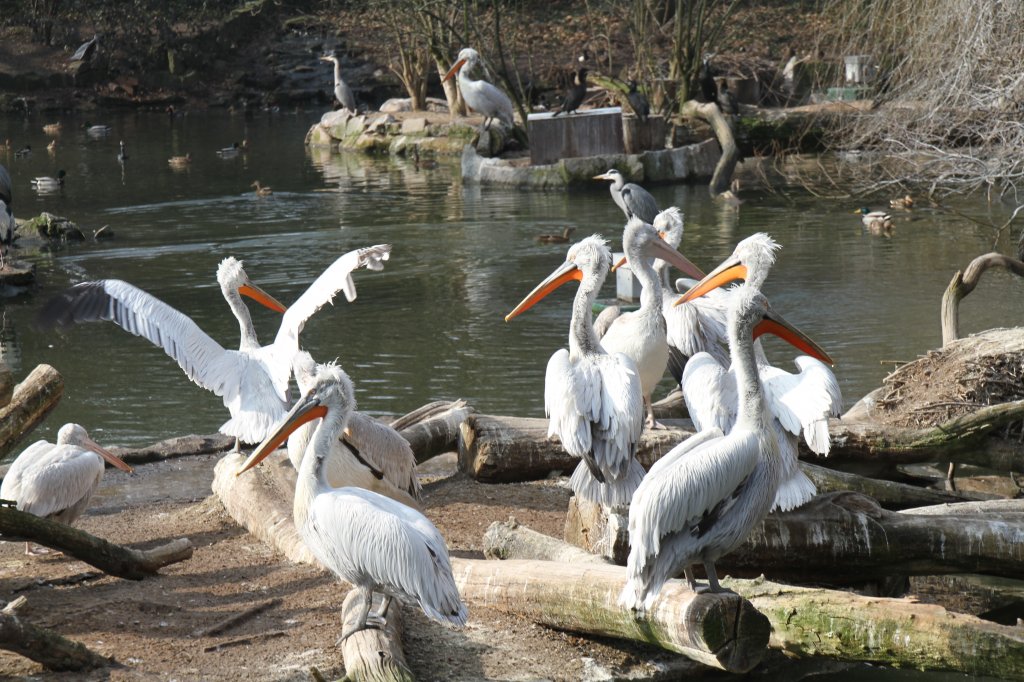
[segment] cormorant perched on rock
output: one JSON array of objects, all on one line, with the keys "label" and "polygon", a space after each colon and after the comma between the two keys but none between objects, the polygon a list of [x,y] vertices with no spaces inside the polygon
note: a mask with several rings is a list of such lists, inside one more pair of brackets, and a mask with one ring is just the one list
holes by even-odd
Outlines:
[{"label": "cormorant perched on rock", "polygon": [[711,54],[705,54],[703,58],[699,73],[699,82],[703,99],[704,101],[713,103],[717,101],[718,91],[711,64],[711,58],[715,55]]},{"label": "cormorant perched on rock", "polygon": [[629,90],[627,94],[627,98],[634,112],[641,121],[646,121],[650,113],[650,106],[646,97],[643,93],[639,92],[636,80],[632,79],[628,81]]},{"label": "cormorant perched on rock", "polygon": [[558,110],[554,112],[553,117],[561,113],[574,113],[586,97],[587,89],[586,75],[588,71],[585,67],[581,67],[575,70],[572,84],[566,91],[564,99],[562,104]]},{"label": "cormorant perched on rock", "polygon": [[733,93],[729,89],[727,80],[723,80],[717,98],[717,102],[719,107],[722,112],[728,115],[739,115],[739,110],[738,101]]}]

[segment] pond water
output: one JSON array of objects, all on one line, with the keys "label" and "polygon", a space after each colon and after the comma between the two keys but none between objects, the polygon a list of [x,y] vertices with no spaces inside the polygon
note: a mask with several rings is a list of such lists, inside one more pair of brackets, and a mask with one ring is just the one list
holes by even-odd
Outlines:
[{"label": "pond water", "polygon": [[[80,421],[102,444],[138,445],[184,433],[212,433],[228,417],[220,399],[194,386],[162,351],[108,323],[80,325],[63,336],[38,331],[30,324],[41,305],[60,289],[85,280],[113,278],[129,281],[183,311],[225,347],[237,347],[238,329],[214,281],[218,261],[229,255],[242,259],[251,278],[287,305],[335,258],[354,247],[387,242],[395,246],[384,272],[357,272],[358,300],[319,311],[303,331],[302,342],[321,361],[337,358],[355,380],[360,408],[373,414],[401,414],[434,399],[464,398],[484,413],[542,416],[543,375],[548,356],[566,343],[572,287],[566,287],[508,325],[502,317],[564,258],[566,246],[537,243],[535,236],[576,226],[576,238],[595,233],[620,242],[623,219],[602,182],[585,192],[530,192],[494,187],[462,187],[456,159],[442,160],[437,168],[418,169],[409,161],[307,150],[302,139],[320,112],[241,116],[220,112],[171,118],[158,114],[95,115],[93,122],[111,125],[112,135],[95,140],[79,129],[85,118],[65,118],[54,155],[47,154],[43,117],[0,120],[0,137],[37,150],[29,159],[1,158],[13,177],[16,215],[29,218],[44,210],[76,220],[88,233],[107,224],[117,237],[44,251],[18,250],[16,255],[37,264],[39,286],[30,293],[3,299],[0,350],[19,380],[39,362],[54,364],[66,378],[66,396],[37,435],[49,437],[66,421]],[[679,204],[687,217],[682,252],[708,270],[730,253],[736,241],[756,231],[769,231],[783,246],[766,290],[776,307],[833,354],[847,407],[878,384],[896,362],[910,360],[940,344],[939,301],[954,271],[992,248],[993,229],[925,208],[900,216],[892,239],[873,237],[862,231],[856,202],[821,200],[795,190],[783,194],[749,191],[739,212],[710,202],[704,187],[664,186],[650,188],[661,205]],[[961,305],[964,332],[1022,323],[1024,312],[1021,281],[997,270]],[[62,192],[40,196],[29,187],[32,176],[56,174],[60,168],[68,172]],[[1010,209],[965,199],[959,210],[1001,224]],[[261,339],[271,342],[279,321],[274,312],[251,307]],[[214,152],[246,138],[249,150],[229,160]],[[189,152],[194,160],[185,172],[170,169],[166,158]],[[249,185],[256,179],[274,188],[273,196],[257,197]],[[125,140],[130,158],[122,168],[117,159],[118,141]],[[1012,254],[1011,239],[1005,235],[998,248]],[[784,363],[779,345],[772,355]]]}]

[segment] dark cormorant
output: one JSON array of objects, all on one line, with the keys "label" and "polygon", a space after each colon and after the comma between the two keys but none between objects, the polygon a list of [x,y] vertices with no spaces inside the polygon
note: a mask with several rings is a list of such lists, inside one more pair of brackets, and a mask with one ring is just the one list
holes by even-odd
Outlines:
[{"label": "dark cormorant", "polygon": [[729,89],[727,80],[723,80],[718,94],[717,101],[719,107],[722,112],[729,115],[739,115],[739,110],[738,103],[736,97]]},{"label": "dark cormorant", "polygon": [[633,78],[628,82],[629,90],[627,94],[627,98],[634,112],[641,121],[646,121],[650,113],[650,106],[646,96],[637,90],[637,83]]},{"label": "dark cormorant", "polygon": [[580,67],[574,73],[573,83],[566,91],[564,99],[562,104],[558,110],[554,112],[553,116],[563,113],[571,114],[575,112],[586,97],[587,89],[586,75],[588,71],[585,67]]},{"label": "dark cormorant", "polygon": [[714,54],[705,54],[699,72],[699,82],[703,99],[704,101],[713,103],[717,101],[718,91],[711,64],[711,59]]}]

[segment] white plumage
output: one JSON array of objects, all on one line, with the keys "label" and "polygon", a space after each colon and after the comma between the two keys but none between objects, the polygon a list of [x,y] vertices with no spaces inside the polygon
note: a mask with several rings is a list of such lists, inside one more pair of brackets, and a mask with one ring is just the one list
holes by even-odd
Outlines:
[{"label": "white plumage", "polygon": [[483,128],[488,128],[491,120],[497,118],[509,127],[513,127],[513,105],[507,94],[496,86],[484,80],[474,80],[468,75],[480,63],[480,57],[477,51],[472,48],[464,48],[459,53],[457,59],[443,80],[447,81],[457,74],[457,80],[462,97],[468,107],[484,116]]},{"label": "white plumage", "polygon": [[343,638],[367,626],[372,593],[378,590],[386,595],[379,617],[385,616],[392,596],[403,598],[418,604],[427,616],[448,626],[463,626],[469,616],[455,585],[444,539],[434,525],[418,511],[371,491],[350,487],[333,489],[326,480],[324,464],[336,447],[355,404],[351,382],[341,368],[320,364],[312,389],[303,396],[276,430],[253,452],[240,469],[239,474],[254,466],[289,436],[290,432],[312,419],[320,419],[307,452],[303,457],[296,486],[293,511],[295,524],[313,554],[336,575],[355,586],[363,595],[363,609],[354,628],[341,634]]}]

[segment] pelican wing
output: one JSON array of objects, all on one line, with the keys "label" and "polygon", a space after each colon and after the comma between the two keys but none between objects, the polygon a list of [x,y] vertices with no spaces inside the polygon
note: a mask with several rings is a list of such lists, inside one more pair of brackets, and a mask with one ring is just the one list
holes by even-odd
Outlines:
[{"label": "pelican wing", "polygon": [[579,368],[571,362],[568,350],[560,349],[553,354],[547,366],[545,378],[545,413],[549,418],[548,437],[557,436],[568,453],[579,458],[591,452],[591,431],[588,417],[589,411],[588,406],[596,402],[592,396],[597,377],[590,367]]},{"label": "pelican wing", "polygon": [[681,386],[690,417],[698,431],[714,427],[727,434],[735,422],[738,403],[735,375],[707,353],[699,353],[691,357],[684,370]]},{"label": "pelican wing", "polygon": [[594,321],[593,325],[595,333],[598,339],[602,338],[613,323],[623,312],[620,306],[615,305],[605,307],[597,316]]},{"label": "pelican wing", "polygon": [[449,625],[463,625],[468,614],[455,585],[447,549],[443,538],[434,525],[422,514],[406,506],[372,492],[353,488],[345,488],[317,496],[312,503],[303,530],[308,546],[326,566],[347,568],[367,577],[386,591],[417,602],[430,618]]},{"label": "pelican wing", "polygon": [[796,375],[771,366],[761,366],[760,373],[767,405],[786,430],[798,437],[802,431],[809,448],[818,454],[827,455],[830,447],[828,416],[838,416],[842,408],[841,392],[834,374],[829,367],[817,360],[806,356],[799,356],[795,361],[799,371]]},{"label": "pelican wing", "polygon": [[788,511],[801,506],[810,500],[817,492],[815,484],[799,467],[798,450],[798,436],[790,433],[783,428],[781,422],[777,419],[771,419],[771,425],[779,447],[780,481],[771,510]]},{"label": "pelican wing", "polygon": [[39,442],[32,446],[33,452],[27,453],[33,456],[22,473],[17,509],[42,517],[81,507],[70,515],[72,521],[85,506],[98,485],[105,465],[100,457],[87,449],[72,445],[56,445],[41,441],[47,448],[37,448]]},{"label": "pelican wing", "polygon": [[11,501],[20,501],[22,485],[33,468],[39,464],[55,445],[44,440],[39,440],[22,451],[10,466],[0,485],[0,499]]},{"label": "pelican wing", "polygon": [[591,399],[597,401],[590,405],[589,418],[592,424],[594,458],[599,467],[610,472],[613,478],[619,478],[625,474],[638,445],[643,426],[644,412],[639,374],[632,359],[621,353],[610,355],[597,355],[593,360],[600,375],[600,392],[591,393]]},{"label": "pelican wing", "polygon": [[355,411],[350,415],[344,439],[358,450],[361,457],[371,466],[383,474],[384,478],[393,485],[419,501],[421,494],[421,487],[415,472],[416,463],[414,454],[408,441],[393,428],[363,413]]}]

